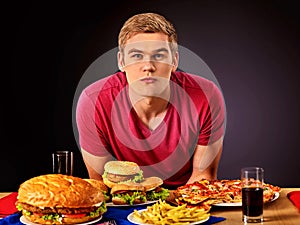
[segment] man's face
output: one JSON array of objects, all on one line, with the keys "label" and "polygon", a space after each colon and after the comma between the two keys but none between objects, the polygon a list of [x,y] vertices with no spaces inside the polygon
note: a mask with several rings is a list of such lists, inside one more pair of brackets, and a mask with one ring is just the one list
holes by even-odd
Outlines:
[{"label": "man's face", "polygon": [[160,33],[142,33],[134,36],[128,40],[124,49],[124,54],[119,53],[118,57],[121,68],[126,74],[127,80],[131,88],[133,88],[136,92],[142,96],[157,96],[166,88],[170,80],[171,72],[176,70],[177,66],[177,55],[173,56],[170,48],[167,35]]}]

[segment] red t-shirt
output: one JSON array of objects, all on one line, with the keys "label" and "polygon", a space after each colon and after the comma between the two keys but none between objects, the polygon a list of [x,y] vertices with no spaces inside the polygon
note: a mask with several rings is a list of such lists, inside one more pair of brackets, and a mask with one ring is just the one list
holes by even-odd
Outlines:
[{"label": "red t-shirt", "polygon": [[161,177],[164,181],[165,185],[174,187],[182,185],[186,183],[190,176],[192,171],[192,157],[196,145],[207,145],[216,141],[224,135],[225,119],[225,106],[221,92],[213,82],[202,77],[182,72],[176,72],[172,74],[170,81],[170,86],[171,94],[167,111],[162,122],[153,130],[151,130],[141,122],[132,106],[128,94],[128,85],[125,74],[120,71],[110,76],[95,82],[84,89],[79,99],[77,107],[76,117],[79,136],[79,143],[81,147],[93,155],[98,156],[105,156],[109,154],[119,160],[133,161],[139,164],[144,173],[144,177],[153,176]]}]

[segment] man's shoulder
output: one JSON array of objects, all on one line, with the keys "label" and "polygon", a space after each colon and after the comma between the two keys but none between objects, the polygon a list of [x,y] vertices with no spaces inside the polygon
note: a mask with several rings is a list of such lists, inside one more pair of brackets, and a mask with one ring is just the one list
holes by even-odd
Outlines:
[{"label": "man's shoulder", "polygon": [[171,80],[180,86],[186,88],[200,88],[203,90],[208,90],[215,86],[216,86],[215,83],[208,79],[202,76],[182,71],[177,71],[174,73],[172,73]]},{"label": "man's shoulder", "polygon": [[92,95],[96,93],[101,93],[99,92],[107,91],[113,89],[120,89],[120,90],[126,86],[127,82],[125,74],[122,72],[117,72],[113,74],[103,78],[97,80],[91,83],[87,86],[84,89],[85,94],[88,95]]}]

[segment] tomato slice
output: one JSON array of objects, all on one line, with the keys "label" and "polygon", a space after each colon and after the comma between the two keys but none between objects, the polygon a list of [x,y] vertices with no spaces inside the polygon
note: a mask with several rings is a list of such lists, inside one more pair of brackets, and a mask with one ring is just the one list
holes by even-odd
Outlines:
[{"label": "tomato slice", "polygon": [[84,213],[80,214],[64,214],[63,217],[70,218],[80,218],[86,216],[86,214]]}]

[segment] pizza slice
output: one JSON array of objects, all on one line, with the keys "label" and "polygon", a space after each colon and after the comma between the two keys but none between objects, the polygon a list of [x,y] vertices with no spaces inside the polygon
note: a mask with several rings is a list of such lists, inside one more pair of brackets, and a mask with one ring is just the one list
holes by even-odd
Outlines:
[{"label": "pizza slice", "polygon": [[[205,179],[203,179],[193,183],[184,185],[177,188],[173,193],[173,202],[176,202],[177,205],[186,204],[190,207],[201,207],[206,209],[210,207],[214,204],[223,203],[237,203],[242,202],[242,189],[241,180],[235,179],[231,180],[227,179],[219,180],[214,180],[210,181]],[[270,202],[274,197],[276,192],[280,192],[280,187],[276,186],[266,183],[264,186],[264,202]]]},{"label": "pizza slice", "polygon": [[192,208],[203,209],[208,212],[209,212],[211,208],[211,204],[210,204],[205,201],[201,202],[202,203],[193,204],[186,202],[178,198],[179,199],[176,199],[177,206],[178,204],[179,206],[185,204],[187,208]]}]

